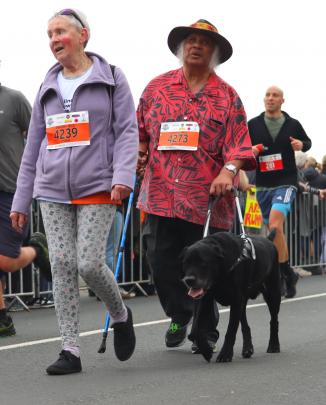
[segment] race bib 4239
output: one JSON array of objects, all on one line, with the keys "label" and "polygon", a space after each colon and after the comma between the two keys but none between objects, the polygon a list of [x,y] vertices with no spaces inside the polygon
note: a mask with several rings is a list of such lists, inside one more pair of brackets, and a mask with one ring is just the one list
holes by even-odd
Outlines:
[{"label": "race bib 4239", "polygon": [[90,145],[90,131],[88,111],[82,111],[80,112],[74,112],[51,115],[46,117],[46,133],[48,141],[47,149],[56,149],[68,147]]}]

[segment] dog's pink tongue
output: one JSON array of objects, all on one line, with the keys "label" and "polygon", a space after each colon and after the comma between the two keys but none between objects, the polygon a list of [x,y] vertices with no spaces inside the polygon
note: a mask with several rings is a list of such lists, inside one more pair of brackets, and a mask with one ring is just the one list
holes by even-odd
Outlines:
[{"label": "dog's pink tongue", "polygon": [[202,295],[203,295],[204,291],[202,288],[190,288],[190,291],[189,289],[188,295],[192,297],[193,298],[197,298]]}]

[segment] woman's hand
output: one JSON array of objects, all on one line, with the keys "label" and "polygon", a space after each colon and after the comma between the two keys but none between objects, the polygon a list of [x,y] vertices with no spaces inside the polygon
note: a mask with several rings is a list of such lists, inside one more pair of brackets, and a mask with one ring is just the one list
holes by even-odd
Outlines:
[{"label": "woman's hand", "polygon": [[10,213],[11,223],[12,221],[12,226],[17,232],[21,233],[23,230],[24,225],[27,223],[27,215],[22,213],[16,212],[15,213],[14,211]]},{"label": "woman's hand", "polygon": [[117,184],[112,188],[111,193],[111,200],[113,201],[117,201],[122,200],[128,197],[132,191],[133,190],[129,187],[124,185]]}]

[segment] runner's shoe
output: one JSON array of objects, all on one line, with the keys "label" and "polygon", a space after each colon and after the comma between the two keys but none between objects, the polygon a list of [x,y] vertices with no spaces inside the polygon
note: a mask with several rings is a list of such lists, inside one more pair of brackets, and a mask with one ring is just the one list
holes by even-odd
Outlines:
[{"label": "runner's shoe", "polygon": [[0,320],[0,337],[6,337],[15,335],[16,333],[12,319],[8,314],[6,317]]},{"label": "runner's shoe", "polygon": [[293,298],[296,294],[296,285],[298,281],[299,277],[299,275],[294,272],[292,268],[289,268],[293,271],[292,272],[286,275],[285,278],[286,289],[285,298]]}]

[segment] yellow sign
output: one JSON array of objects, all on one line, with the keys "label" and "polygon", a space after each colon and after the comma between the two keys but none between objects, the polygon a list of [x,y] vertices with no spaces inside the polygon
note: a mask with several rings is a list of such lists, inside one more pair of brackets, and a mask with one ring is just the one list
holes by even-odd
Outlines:
[{"label": "yellow sign", "polygon": [[255,228],[259,229],[262,227],[263,221],[261,212],[260,207],[256,198],[256,188],[254,187],[247,191],[245,210],[244,215],[244,226],[251,228]]}]

